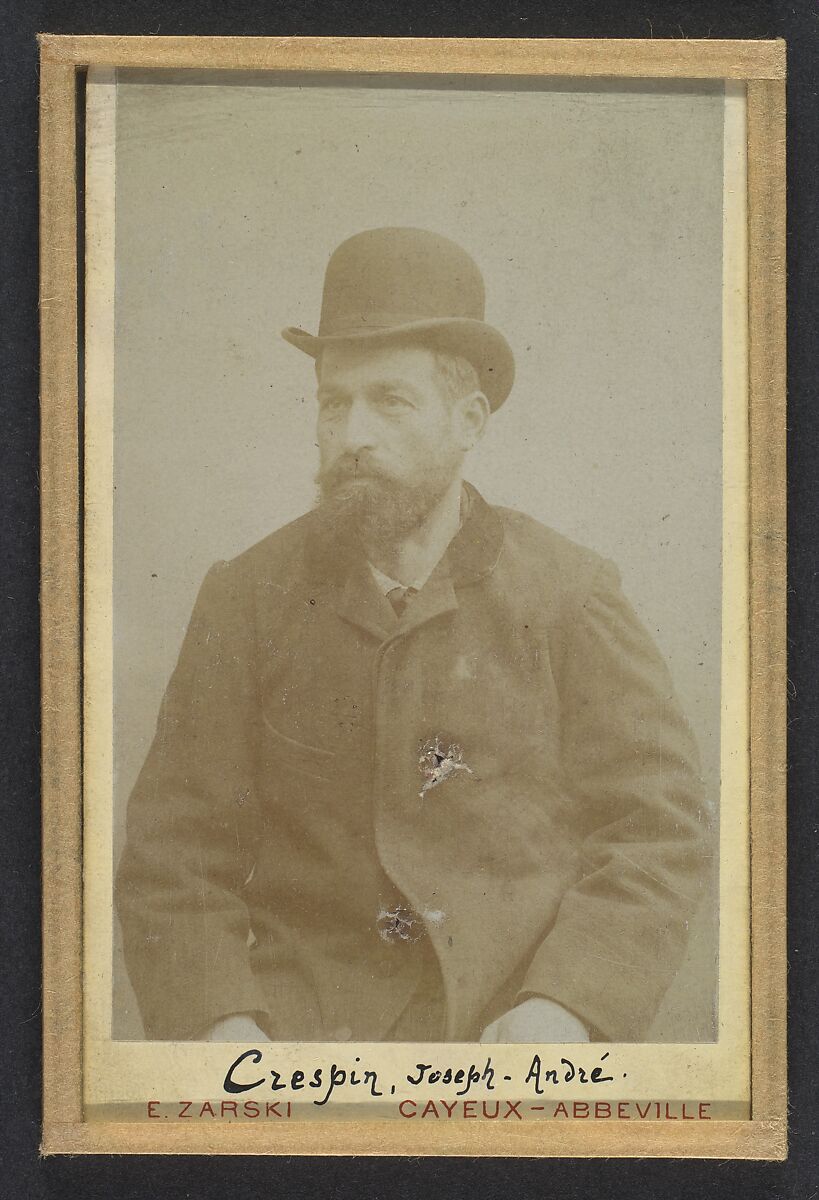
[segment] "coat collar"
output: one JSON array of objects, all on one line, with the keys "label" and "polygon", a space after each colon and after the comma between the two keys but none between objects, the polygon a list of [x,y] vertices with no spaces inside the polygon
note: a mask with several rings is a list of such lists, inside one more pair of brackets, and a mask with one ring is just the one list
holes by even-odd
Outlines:
[{"label": "coat collar", "polygon": [[503,525],[497,513],[471,484],[464,483],[465,517],[460,529],[431,575],[399,621],[388,600],[378,588],[360,547],[352,540],[343,540],[323,524],[318,513],[311,540],[310,552],[313,571],[329,584],[331,604],[343,619],[364,629],[382,640],[404,633],[442,614],[458,607],[457,591],[491,574],[499,558],[503,542]]},{"label": "coat collar", "polygon": [[473,485],[464,482],[465,516],[461,527],[448,548],[445,557],[455,588],[471,584],[488,575],[494,570],[501,552],[504,536],[503,524],[496,510],[488,504]]}]

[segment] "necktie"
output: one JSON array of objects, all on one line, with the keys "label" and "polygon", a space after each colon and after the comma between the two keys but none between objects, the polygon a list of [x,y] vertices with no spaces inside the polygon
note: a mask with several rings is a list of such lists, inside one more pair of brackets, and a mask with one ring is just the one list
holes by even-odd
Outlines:
[{"label": "necktie", "polygon": [[405,610],[410,599],[417,593],[417,589],[412,587],[397,586],[387,592],[387,596],[397,616],[400,617]]}]

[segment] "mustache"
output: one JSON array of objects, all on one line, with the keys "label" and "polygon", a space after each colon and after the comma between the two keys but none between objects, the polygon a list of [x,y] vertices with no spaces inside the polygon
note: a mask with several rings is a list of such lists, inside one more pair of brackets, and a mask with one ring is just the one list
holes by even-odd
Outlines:
[{"label": "mustache", "polygon": [[320,470],[316,478],[317,482],[322,488],[331,490],[340,485],[359,479],[389,483],[395,483],[394,477],[365,455],[355,455],[347,454],[338,459],[330,465]]}]

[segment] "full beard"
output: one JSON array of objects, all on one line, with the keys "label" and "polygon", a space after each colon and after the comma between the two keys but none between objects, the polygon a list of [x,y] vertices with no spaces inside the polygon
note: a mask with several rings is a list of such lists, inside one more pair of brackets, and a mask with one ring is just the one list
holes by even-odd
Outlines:
[{"label": "full beard", "polygon": [[456,476],[458,459],[429,466],[423,476],[412,482],[396,478],[371,465],[362,466],[359,460],[346,457],[319,471],[316,480],[319,488],[318,509],[338,537],[355,537],[365,548],[388,551],[418,528],[441,500]]}]

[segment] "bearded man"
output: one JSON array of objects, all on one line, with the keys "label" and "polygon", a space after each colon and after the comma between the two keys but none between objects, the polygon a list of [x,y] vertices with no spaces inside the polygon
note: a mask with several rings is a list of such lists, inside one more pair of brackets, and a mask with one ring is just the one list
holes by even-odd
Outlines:
[{"label": "bearded man", "polygon": [[206,576],[160,714],[156,736],[128,806],[127,842],[116,881],[128,968],[149,1039],[553,1042],[641,1039],[677,969],[703,886],[707,839],[696,751],[661,658],[620,591],[615,567],[519,512],[490,506],[462,476],[464,461],[511,390],[515,362],[504,336],[484,321],[484,287],[477,264],[452,241],[418,229],[379,229],[353,236],[336,250],[327,268],[318,336],[289,328],[282,336],[315,359],[318,386],[319,499],[314,510]]}]

